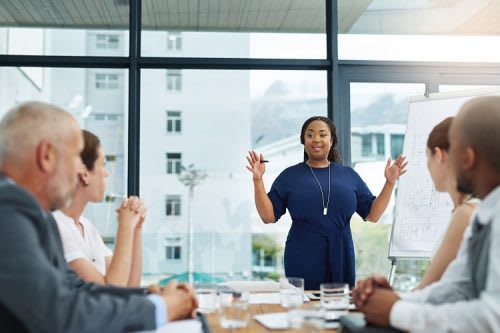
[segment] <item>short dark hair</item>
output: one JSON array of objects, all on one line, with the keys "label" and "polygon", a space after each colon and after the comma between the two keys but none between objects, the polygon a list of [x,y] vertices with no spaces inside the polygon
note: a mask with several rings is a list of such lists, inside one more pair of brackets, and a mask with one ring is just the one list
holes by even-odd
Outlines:
[{"label": "short dark hair", "polygon": [[91,171],[94,169],[95,163],[98,157],[98,149],[101,145],[100,141],[98,137],[92,133],[86,130],[82,130],[84,142],[84,148],[81,153],[81,157],[82,161],[88,170]]},{"label": "short dark hair", "polygon": [[[320,116],[313,116],[306,120],[302,126],[300,137],[300,141],[304,146],[305,140],[305,132],[310,123],[314,121],[321,121],[325,123],[329,128],[332,139],[332,145],[330,148],[328,156],[328,161],[333,162],[340,163],[342,162],[341,157],[339,153],[335,147],[337,145],[338,141],[336,134],[336,129],[335,125],[331,120],[326,117]],[[304,149],[304,161],[307,161],[309,158],[307,154]]]},{"label": "short dark hair", "polygon": [[453,117],[447,117],[442,121],[435,126],[431,131],[428,137],[427,143],[427,147],[434,155],[434,148],[438,147],[439,148],[445,151],[449,151],[450,144],[448,136],[449,129],[450,129]]}]

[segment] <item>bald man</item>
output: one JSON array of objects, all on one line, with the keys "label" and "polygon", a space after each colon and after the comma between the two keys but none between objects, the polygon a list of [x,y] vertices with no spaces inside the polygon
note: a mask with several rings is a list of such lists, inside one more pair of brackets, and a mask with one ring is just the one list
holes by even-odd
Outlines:
[{"label": "bald man", "polygon": [[384,277],[376,276],[359,282],[357,287],[353,292],[353,299],[368,321],[379,326],[392,326],[406,331],[417,332],[500,332],[500,96],[475,98],[464,104],[453,122],[449,132],[450,146],[450,159],[459,190],[474,194],[483,201],[472,218],[471,225],[466,231],[456,259],[449,266],[439,281],[419,291],[399,295],[394,292]]},{"label": "bald man", "polygon": [[153,295],[147,295],[144,289],[128,289],[88,284],[79,279],[68,267],[64,258],[61,241],[55,221],[48,212],[67,206],[78,183],[78,174],[83,166],[79,155],[83,147],[82,132],[77,123],[69,113],[52,105],[36,102],[29,102],[18,106],[8,112],[0,122],[0,330],[8,332],[120,332],[155,329],[169,320],[183,319],[192,315],[197,303],[190,288],[173,284]]}]

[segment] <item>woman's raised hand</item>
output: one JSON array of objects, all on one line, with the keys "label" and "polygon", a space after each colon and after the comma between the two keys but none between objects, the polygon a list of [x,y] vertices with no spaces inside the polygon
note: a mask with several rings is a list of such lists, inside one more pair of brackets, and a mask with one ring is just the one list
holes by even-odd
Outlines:
[{"label": "woman's raised hand", "polygon": [[384,174],[387,181],[393,184],[397,181],[399,177],[405,173],[407,172],[406,167],[408,163],[405,156],[401,155],[399,155],[391,166],[391,160],[392,159],[388,158],[385,168],[385,170]]},{"label": "woman's raised hand", "polygon": [[258,155],[255,151],[249,151],[247,156],[246,157],[247,160],[249,165],[245,167],[253,174],[253,178],[254,180],[261,179],[263,175],[265,172],[266,166],[265,168],[264,158],[263,154]]}]

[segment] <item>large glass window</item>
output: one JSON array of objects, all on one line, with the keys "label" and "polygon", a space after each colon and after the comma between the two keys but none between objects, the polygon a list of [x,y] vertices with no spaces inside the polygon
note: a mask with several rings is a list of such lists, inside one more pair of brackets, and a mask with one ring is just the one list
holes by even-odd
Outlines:
[{"label": "large glass window", "polygon": [[[186,2],[161,2],[154,0],[142,0],[142,52],[143,56],[168,57],[212,57],[225,58],[229,57],[242,58],[293,58],[326,59],[325,0],[278,1],[268,1],[262,0],[247,2],[243,1],[190,3]],[[165,49],[165,39],[168,45]]]},{"label": "large glass window", "polygon": [[495,18],[500,14],[500,6],[494,1],[436,1],[408,0],[402,1],[384,0],[362,1],[338,0],[339,59],[358,60],[419,61],[477,62],[497,62],[500,57],[500,32]]},{"label": "large glass window", "polygon": [[[412,96],[423,95],[425,91],[425,84],[379,83],[351,83],[351,154],[353,167],[366,183],[374,195],[378,195],[385,182],[384,169],[387,158],[393,159],[402,153],[408,108],[408,98]],[[387,257],[391,228],[394,216],[395,195],[393,194],[389,206],[379,222],[375,224],[367,222],[363,223],[360,217],[356,213],[351,221],[356,257],[356,267],[357,279],[363,278],[372,273],[388,274],[390,269],[390,263]]]},{"label": "large glass window", "polygon": [[[116,217],[115,210],[127,192],[126,183],[126,152],[127,104],[123,102],[127,99],[128,93],[121,84],[119,89],[102,91],[95,86],[95,72],[103,69],[57,68],[34,68],[43,74],[43,83],[41,88],[31,80],[22,69],[15,67],[0,67],[0,117],[9,109],[18,103],[30,100],[37,100],[49,102],[59,106],[70,112],[77,120],[82,128],[89,130],[99,137],[106,157],[106,168],[110,174],[106,180],[105,198],[102,202],[92,203],[87,206],[83,215],[92,222],[106,239],[113,240],[116,232]],[[122,70],[115,70],[121,82],[126,78],[126,72]]]},{"label": "large glass window", "polygon": [[96,2],[92,0],[68,1],[40,1],[18,0],[14,2],[4,0],[0,5],[0,54],[86,56],[90,55],[111,56],[128,56],[128,38],[130,5],[128,1],[116,1]]},{"label": "large glass window", "polygon": [[[277,224],[264,225],[258,216],[254,206],[252,176],[245,168],[247,151],[253,149],[263,153],[268,161],[265,182],[268,191],[276,176],[287,167],[302,161],[303,148],[298,138],[302,124],[311,115],[326,115],[326,72],[219,70],[183,70],[183,94],[170,94],[161,87],[165,70],[141,70],[141,101],[140,192],[148,207],[148,221],[144,228],[144,273],[151,278],[186,273],[190,257],[197,276],[203,275],[231,277],[240,276],[277,277],[283,270],[282,262],[283,250],[290,223],[289,215],[284,215]],[[164,122],[157,120],[164,114],[165,110],[182,110],[182,133],[164,136]],[[181,258],[173,265],[165,260],[165,238],[181,236],[178,244],[166,244],[181,247]],[[182,201],[182,215],[165,222],[165,207],[158,198],[167,198],[166,215],[177,213],[176,200],[169,200],[174,192]],[[170,174],[166,174],[162,166],[165,151],[169,153]],[[190,256],[188,245],[191,239],[192,251]]]}]

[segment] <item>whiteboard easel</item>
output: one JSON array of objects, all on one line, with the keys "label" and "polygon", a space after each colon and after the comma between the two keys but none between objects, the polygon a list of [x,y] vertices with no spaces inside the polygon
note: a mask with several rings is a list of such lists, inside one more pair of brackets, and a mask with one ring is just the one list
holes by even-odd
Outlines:
[{"label": "whiteboard easel", "polygon": [[423,96],[411,97],[409,101],[409,109],[403,151],[408,160],[407,172],[399,181],[398,192],[396,200],[394,219],[391,232],[388,257],[391,261],[391,268],[389,281],[392,285],[398,259],[430,259],[436,248],[440,243],[447,228],[453,207],[451,199],[447,193],[440,193],[435,190],[427,167],[426,144],[429,133],[435,125],[447,117],[456,115],[462,105],[473,97],[500,94],[500,88],[488,88],[465,91],[446,93],[439,93]]}]

